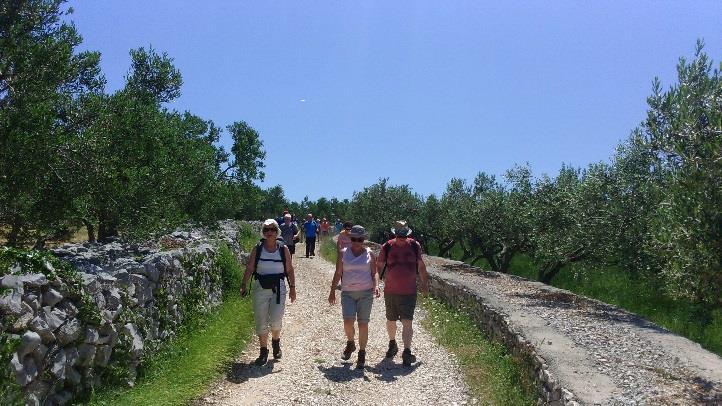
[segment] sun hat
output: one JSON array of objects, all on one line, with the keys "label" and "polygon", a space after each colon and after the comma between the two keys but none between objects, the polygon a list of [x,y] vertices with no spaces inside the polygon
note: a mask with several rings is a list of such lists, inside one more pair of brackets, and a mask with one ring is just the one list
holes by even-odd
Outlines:
[{"label": "sun hat", "polygon": [[348,236],[352,238],[354,237],[358,238],[360,237],[365,239],[368,237],[368,233],[366,232],[365,228],[359,225],[355,225],[348,231]]},{"label": "sun hat", "polygon": [[[268,226],[272,226],[276,228],[277,233],[280,235],[280,228],[276,220],[274,219],[268,219],[263,222],[263,224],[262,229]],[[261,229],[261,234],[263,234],[262,230]]]},{"label": "sun hat", "polygon": [[391,231],[394,235],[402,237],[406,237],[410,235],[412,231],[408,226],[407,222],[404,220],[398,220],[399,221],[396,221],[394,226],[395,227],[391,228]]}]

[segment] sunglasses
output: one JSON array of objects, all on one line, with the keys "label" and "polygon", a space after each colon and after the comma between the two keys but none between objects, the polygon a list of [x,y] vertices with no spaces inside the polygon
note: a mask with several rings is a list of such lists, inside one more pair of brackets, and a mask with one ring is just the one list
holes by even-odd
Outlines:
[{"label": "sunglasses", "polygon": [[353,242],[364,242],[364,238],[362,238],[350,237],[350,241]]},{"label": "sunglasses", "polygon": [[269,232],[275,232],[277,231],[276,228],[263,228],[262,230],[264,233]]}]

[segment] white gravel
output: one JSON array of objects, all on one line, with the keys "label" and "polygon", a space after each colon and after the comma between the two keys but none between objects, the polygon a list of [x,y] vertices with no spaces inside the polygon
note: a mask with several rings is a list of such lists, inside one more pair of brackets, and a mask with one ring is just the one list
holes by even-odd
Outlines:
[{"label": "white gravel", "polygon": [[[345,343],[340,304],[332,306],[327,303],[328,290],[335,267],[320,257],[310,259],[294,257],[297,281],[298,301],[287,305],[281,342],[284,357],[278,361],[271,361],[264,367],[253,366],[252,362],[257,356],[258,347],[257,338],[252,342],[222,380],[216,383],[196,404],[203,405],[237,405],[260,404],[287,405],[295,404],[332,405],[344,404],[385,405],[389,404],[458,405],[472,403],[454,357],[433,341],[432,337],[421,327],[419,321],[425,316],[423,310],[417,308],[414,325],[415,331],[412,349],[417,356],[417,363],[408,368],[401,366],[400,352],[392,361],[384,359],[388,340],[385,328],[383,296],[375,300],[371,318],[366,368],[362,372],[355,369],[356,352],[349,361],[341,361],[340,355]],[[397,340],[401,344],[400,325]]]}]

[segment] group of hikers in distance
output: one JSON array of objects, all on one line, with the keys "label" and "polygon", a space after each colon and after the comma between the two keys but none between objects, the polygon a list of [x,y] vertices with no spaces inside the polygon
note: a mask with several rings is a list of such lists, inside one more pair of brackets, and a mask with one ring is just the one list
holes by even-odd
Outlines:
[{"label": "group of hikers in distance", "polygon": [[[370,316],[374,299],[380,297],[379,280],[384,279],[384,296],[387,330],[389,341],[385,357],[391,359],[397,355],[399,348],[396,340],[397,332],[397,322],[401,321],[403,350],[401,357],[404,366],[411,366],[417,359],[411,351],[413,332],[413,318],[417,300],[417,274],[420,281],[418,288],[422,294],[428,293],[428,277],[420,244],[411,237],[412,231],[404,220],[398,220],[391,229],[391,239],[384,243],[378,255],[363,244],[369,236],[363,226],[346,222],[338,234],[336,269],[330,285],[329,304],[334,305],[338,303],[336,291],[340,282],[340,298],[344,330],[347,340],[341,356],[342,360],[348,360],[356,350],[356,325],[358,329],[357,369],[365,368]],[[284,223],[280,225],[273,219],[268,219],[263,222],[261,239],[250,254],[240,289],[242,297],[249,293],[249,279],[253,278],[251,289],[256,333],[259,337],[260,353],[254,364],[260,366],[267,364],[269,354],[268,335],[270,330],[273,359],[279,360],[282,356],[280,340],[286,297],[293,303],[297,297],[294,267],[291,259],[302,230],[291,221],[291,215],[284,213]],[[315,247],[316,230],[312,214],[308,214],[306,222],[302,226],[306,239],[306,257],[315,255],[312,249],[309,253],[309,238]]]},{"label": "group of hikers in distance", "polygon": [[311,213],[307,214],[305,222],[299,227],[296,220],[295,215],[289,213],[288,210],[284,210],[283,215],[276,220],[279,225],[281,236],[285,244],[289,247],[289,251],[291,255],[295,254],[295,244],[301,240],[301,236],[303,235],[305,242],[306,249],[305,258],[315,257],[315,246],[319,236],[324,237],[331,235],[331,230],[335,230],[336,235],[340,233],[345,226],[351,227],[353,224],[349,222],[343,223],[338,218],[332,229],[330,223],[325,217],[321,220],[315,219]]}]

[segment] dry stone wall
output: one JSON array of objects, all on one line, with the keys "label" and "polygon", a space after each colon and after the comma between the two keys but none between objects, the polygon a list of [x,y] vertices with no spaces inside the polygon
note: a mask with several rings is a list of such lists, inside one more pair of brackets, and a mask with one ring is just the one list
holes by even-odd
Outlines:
[{"label": "dry stone wall", "polygon": [[71,264],[77,271],[72,282],[57,276],[73,274],[58,272],[52,261],[41,261],[43,269],[23,269],[18,263],[0,279],[0,329],[19,342],[9,364],[27,404],[66,404],[78,393],[98,385],[103,381],[123,381],[133,384],[139,363],[160,343],[172,337],[189,314],[209,310],[221,301],[223,292],[221,276],[216,263],[219,242],[225,242],[240,259],[240,249],[236,241],[238,223],[228,221],[220,223],[220,230],[210,232],[206,230],[178,231],[145,245],[128,244],[118,241],[105,244],[67,244],[51,251],[56,257]]}]

